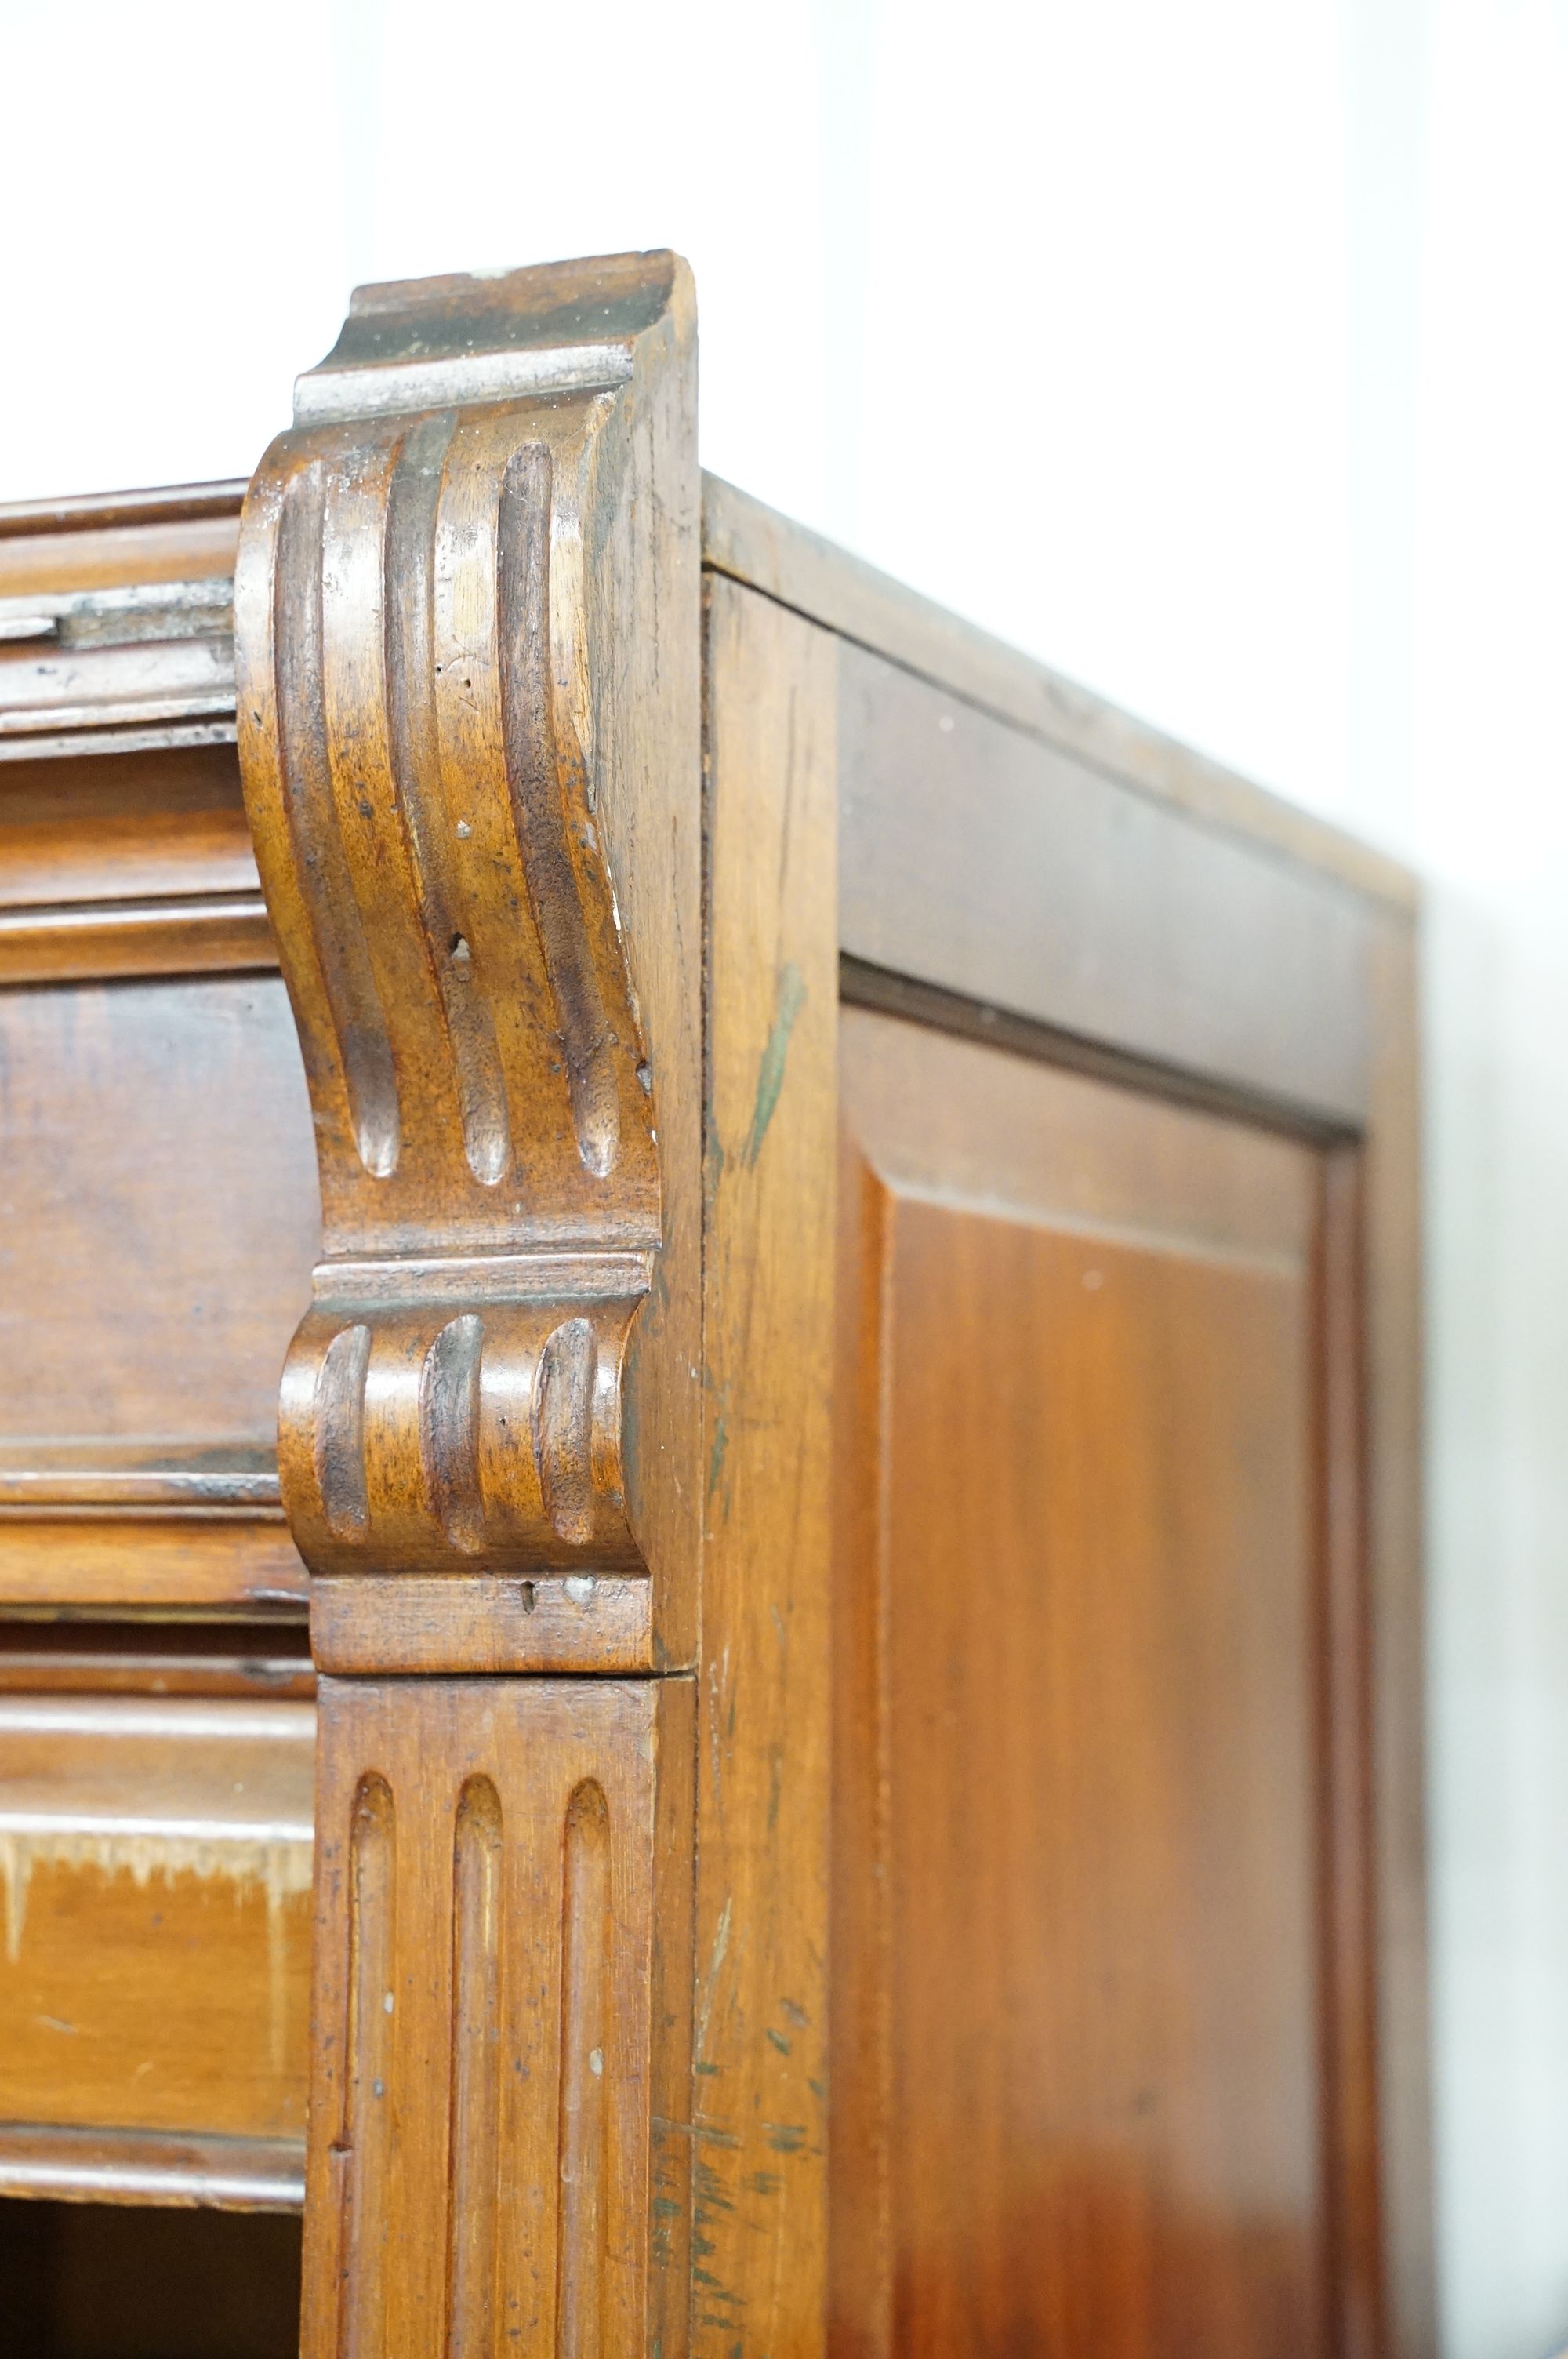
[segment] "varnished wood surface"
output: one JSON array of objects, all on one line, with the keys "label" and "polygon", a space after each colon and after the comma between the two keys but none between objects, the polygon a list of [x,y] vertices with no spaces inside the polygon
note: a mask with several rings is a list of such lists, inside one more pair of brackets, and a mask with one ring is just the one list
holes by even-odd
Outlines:
[{"label": "varnished wood surface", "polygon": [[309,1078],[325,1221],[313,1305],[293,1340],[280,1400],[280,1473],[291,1530],[315,1571],[645,1573],[653,1582],[659,1661],[690,1661],[698,1435],[699,920],[698,565],[692,304],[685,265],[661,255],[358,290],[334,354],[298,383],[296,427],[275,442],[248,494],[235,586],[241,755],[248,811]]},{"label": "varnished wood surface", "polygon": [[267,2138],[303,2136],[315,1712],[303,1702],[0,1693],[0,2121]]},{"label": "varnished wood surface", "polygon": [[[1319,1160],[1307,1147],[864,1013],[846,1012],[841,1055],[853,1205],[845,1221],[842,1508],[836,2151],[860,2248],[841,2253],[836,2325],[843,2350],[1294,2355],[1379,2347],[1364,2322],[1346,2338],[1333,2114],[1342,2066],[1322,1978],[1329,1955],[1321,1809],[1316,1276]],[[1365,1964],[1366,1922],[1339,1929]]]},{"label": "varnished wood surface", "polygon": [[[320,1569],[314,1622],[340,1869],[324,1888],[308,2349],[442,2349],[505,2313],[525,2348],[870,2354],[1083,2350],[1172,2359],[1431,2359],[1420,1811],[1419,1372],[1410,886],[1401,874],[708,481],[699,550],[687,297],[663,260],[369,291],[252,501],[248,753],[270,918],[239,795],[228,614],[242,485],[0,514],[0,1054],[6,1096],[8,1388],[0,1379],[0,1708],[308,1710],[305,1575],[280,1497]],[[94,1953],[140,1962],[102,1989],[101,2085],[75,2128],[24,2122],[16,2169],[97,2170],[153,2200],[242,2201],[287,2150],[251,2091],[240,2118],[103,2116],[155,2049],[160,1890],[39,1861],[29,1883],[27,1937],[69,1923],[45,1980],[73,1996]],[[177,1876],[176,1929],[254,2006],[275,1921],[254,1900],[265,1846],[237,1856],[222,1933]],[[276,1373],[321,1257],[317,1137],[326,1147],[328,1252],[288,1396],[284,1482],[272,1451]],[[390,2043],[399,2136],[378,2146],[375,2071],[347,2099],[334,2041]],[[708,586],[706,904],[698,888],[698,557]],[[608,1892],[609,2045],[578,2035]],[[398,1951],[391,2018],[348,2006],[384,1935]],[[481,2033],[503,2018],[525,2092],[496,2083]],[[255,784],[270,762],[309,787],[302,819]],[[127,1810],[158,1777],[120,1729]],[[510,1161],[473,1019],[489,1009]],[[835,1049],[840,985],[904,1018],[851,1010]]]},{"label": "varnished wood surface", "polygon": [[[255,1495],[254,1468],[272,1469],[276,1371],[308,1295],[320,1219],[297,1046],[278,978],[256,975],[0,993],[7,1154],[0,1176],[0,1339],[5,1346],[0,1394],[0,1600],[13,1603],[269,1605],[303,1596],[303,1572],[276,1501]],[[127,1484],[127,1447],[157,1455],[160,1446],[200,1475],[172,1494]]]},{"label": "varnished wood surface", "polygon": [[[1271,845],[1285,857],[1336,877],[1407,914],[1415,907],[1414,880],[1397,863],[1250,784],[936,605],[713,475],[702,477],[703,564],[787,604],[845,638],[1050,744],[1066,748],[1198,820]],[[243,484],[0,506],[0,596],[25,596],[31,589],[232,573]]]},{"label": "varnished wood surface", "polygon": [[1359,890],[1280,859],[1271,846],[1193,824],[1189,814],[1107,775],[1079,754],[1043,743],[864,649],[846,645],[839,657],[840,943],[847,955],[902,980],[924,983],[1068,1034],[1323,1123],[1358,1124],[1368,1103],[1368,951],[1379,911]]},{"label": "varnished wood surface", "polygon": [[706,1494],[698,1774],[692,2350],[707,2359],[821,2348],[826,2258],[828,1536],[837,961],[833,920],[836,650],[827,636],[728,582],[714,582],[708,619],[711,1055],[707,1150]]},{"label": "varnished wood surface", "polygon": [[319,1232],[308,1114],[287,1001],[276,976],[9,993],[0,999],[8,1150],[0,1177],[0,1427],[7,1441],[28,1437],[265,1444],[276,1431],[275,1374],[308,1294]]},{"label": "varnished wood surface", "polygon": [[[321,1587],[321,1757],[302,2349],[311,2358],[655,2348],[675,2359],[687,2343],[694,1695],[694,1656],[700,1548],[700,647],[693,310],[685,265],[655,255],[357,290],[336,350],[297,386],[295,427],[274,442],[247,495],[235,585],[239,741],[247,810],[308,1079],[324,1220],[310,1305],[289,1346],[279,1399],[279,1484],[291,1533]],[[596,1677],[559,1682],[537,1675],[556,1663]]]},{"label": "varnished wood surface", "polygon": [[66,758],[16,762],[5,772],[0,793],[0,907],[11,912],[63,906],[256,893],[259,884],[232,747],[204,745],[114,755],[85,751]]},{"label": "varnished wood surface", "polygon": [[[7,550],[7,560],[16,571],[6,575],[7,588],[25,588],[37,580],[54,581],[62,547],[75,552],[104,532],[165,530],[184,527],[211,527],[228,538],[219,541],[219,571],[232,570],[221,562],[224,552],[232,560],[234,531],[248,481],[241,479],[103,494],[87,493],[0,505],[0,540],[24,543],[23,549]],[[203,545],[204,536],[188,535],[181,564],[190,566],[192,550]],[[140,571],[143,560],[137,560],[133,571]],[[72,536],[67,544],[58,537]]]},{"label": "varnished wood surface", "polygon": [[303,2344],[307,2355],[520,2349],[591,2353],[676,2346],[684,2306],[687,2140],[662,2128],[678,2115],[686,2080],[692,1695],[690,1680],[438,1680],[325,1682],[319,1815],[320,1854]]},{"label": "varnished wood surface", "polygon": [[1048,743],[1080,755],[1106,775],[1120,777],[1199,822],[1271,845],[1284,857],[1334,876],[1407,914],[1416,906],[1415,880],[1400,864],[1255,786],[967,622],[710,473],[703,482],[703,562],[792,607],[837,634]]}]

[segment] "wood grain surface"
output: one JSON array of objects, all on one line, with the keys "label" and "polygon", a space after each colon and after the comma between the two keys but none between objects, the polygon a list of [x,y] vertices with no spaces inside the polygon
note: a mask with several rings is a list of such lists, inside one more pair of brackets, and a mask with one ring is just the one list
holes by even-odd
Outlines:
[{"label": "wood grain surface", "polygon": [[315,2354],[678,2349],[684,2329],[687,2140],[662,2126],[679,2115],[687,2071],[691,1680],[324,1681],[304,2348]]},{"label": "wood grain surface", "polygon": [[835,2088],[835,2334],[843,2351],[1289,2354],[1379,2350],[1376,2190],[1346,2110],[1376,2106],[1354,1995],[1371,1962],[1369,1906],[1355,1848],[1366,1783],[1356,1734],[1366,1667],[1356,1544],[1325,1648],[1325,1451],[1319,1372],[1326,1350],[1320,1275],[1322,1158],[1306,1146],[868,1013],[846,1011],[841,1038],[849,1201],[843,1224]]},{"label": "wood grain surface", "polygon": [[717,2359],[820,2348],[826,2267],[827,1701],[830,1419],[837,959],[834,917],[836,647],[826,634],[727,582],[713,582],[708,623],[710,1029],[706,1325],[707,1467],[698,1772],[693,2351]]},{"label": "wood grain surface", "polygon": [[674,2359],[687,2343],[693,1686],[700,1550],[701,1080],[699,587],[693,310],[685,265],[656,255],[359,290],[334,353],[298,383],[295,427],[273,445],[248,492],[235,584],[239,741],[247,810],[308,1079],[325,1217],[311,1304],[288,1349],[279,1404],[279,1486],[291,1533],[323,1590],[317,1625],[323,1679],[303,2348],[311,2358],[655,2348]]},{"label": "wood grain surface", "polygon": [[[1420,1353],[1413,884],[1404,873],[697,473],[692,289],[674,256],[637,255],[364,290],[253,482],[0,510],[0,2183],[39,2224],[36,2338],[62,2319],[60,2212],[299,2201],[313,1724],[320,1783],[305,2350],[309,2357],[835,2358],[1432,2359],[1433,2324],[1421,1755]],[[110,2316],[103,2253],[82,2233],[83,2320]]]},{"label": "wood grain surface", "polygon": [[0,1693],[0,2121],[268,2138],[303,2137],[310,1908],[314,1711],[303,1702]]}]

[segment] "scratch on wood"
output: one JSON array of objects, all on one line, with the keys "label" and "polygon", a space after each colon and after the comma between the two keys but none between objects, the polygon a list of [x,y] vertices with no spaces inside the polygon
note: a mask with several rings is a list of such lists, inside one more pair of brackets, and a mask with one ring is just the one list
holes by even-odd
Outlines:
[{"label": "scratch on wood", "polygon": [[708,2033],[718,1977],[728,1951],[732,1913],[732,1896],[727,1896],[718,1921],[712,1950],[697,2015],[695,2047],[696,2059],[700,2062],[705,2057]]},{"label": "scratch on wood", "polygon": [[760,1065],[752,1120],[742,1158],[748,1169],[756,1164],[783,1086],[791,1033],[806,997],[806,988],[798,966],[793,961],[786,963],[779,973],[776,1012]]}]

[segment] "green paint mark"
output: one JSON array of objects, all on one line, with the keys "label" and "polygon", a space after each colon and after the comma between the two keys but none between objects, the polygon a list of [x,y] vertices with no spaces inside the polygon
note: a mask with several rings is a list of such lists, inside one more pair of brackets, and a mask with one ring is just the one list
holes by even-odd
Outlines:
[{"label": "green paint mark", "polygon": [[705,1152],[705,1178],[707,1195],[710,1203],[717,1193],[724,1173],[726,1158],[721,1139],[709,1114],[708,1133]]},{"label": "green paint mark", "polygon": [[797,2029],[804,2028],[808,2025],[810,2018],[806,2011],[797,2003],[788,1997],[782,1997],[779,2003],[781,2010]]},{"label": "green paint mark", "polygon": [[786,2056],[792,2053],[792,2042],[781,2033],[770,2027],[767,2028],[766,2035],[769,2040],[780,2053]]},{"label": "green paint mark", "polygon": [[707,1488],[707,1499],[711,1503],[721,1478],[728,1444],[728,1427],[725,1414],[721,1409],[716,1419],[710,1454]]},{"label": "green paint mark", "polygon": [[755,1166],[783,1087],[791,1032],[806,997],[806,988],[797,966],[790,961],[779,973],[777,1010],[760,1064],[752,1120],[742,1159],[748,1169]]},{"label": "green paint mark", "polygon": [[711,2076],[717,2075],[721,2068],[716,2063],[705,2061],[697,2061],[692,2068],[696,2073]]}]

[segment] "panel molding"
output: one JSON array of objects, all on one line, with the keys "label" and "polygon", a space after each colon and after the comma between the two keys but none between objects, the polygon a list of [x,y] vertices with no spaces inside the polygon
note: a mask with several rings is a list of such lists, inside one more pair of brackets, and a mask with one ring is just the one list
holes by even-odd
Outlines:
[{"label": "panel molding", "polygon": [[220,2137],[172,2137],[133,2129],[70,2127],[46,2124],[0,2123],[0,2196],[57,2201],[297,2212],[304,2201],[304,2147],[300,2141]]}]

